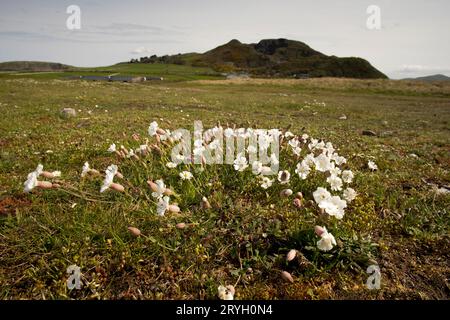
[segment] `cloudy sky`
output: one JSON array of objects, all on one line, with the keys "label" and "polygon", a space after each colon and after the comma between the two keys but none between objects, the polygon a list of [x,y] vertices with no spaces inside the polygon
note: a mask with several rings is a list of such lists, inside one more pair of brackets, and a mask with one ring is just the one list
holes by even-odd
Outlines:
[{"label": "cloudy sky", "polygon": [[[377,68],[392,78],[399,78],[442,73],[450,76],[450,0],[348,0],[344,1],[326,0],[169,0],[104,0],[41,0],[31,1],[25,0],[5,1],[0,1],[0,61],[21,60],[55,61],[78,66],[91,66],[108,65],[150,54],[162,55],[189,52],[203,52],[235,38],[246,43],[253,43],[265,38],[285,38],[303,41],[315,49],[329,55],[346,56],[359,56],[368,60]],[[69,16],[66,12],[69,5],[78,5],[81,10],[81,30],[69,30],[65,24]],[[381,30],[369,30],[365,24],[369,16],[366,11],[369,5],[377,5],[381,10]]]}]

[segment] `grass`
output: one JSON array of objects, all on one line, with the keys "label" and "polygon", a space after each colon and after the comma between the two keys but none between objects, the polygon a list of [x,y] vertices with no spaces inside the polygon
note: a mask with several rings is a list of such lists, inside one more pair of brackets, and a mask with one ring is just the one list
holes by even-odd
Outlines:
[{"label": "grass", "polygon": [[[327,299],[331,298],[388,299],[449,299],[449,194],[436,194],[431,185],[445,186],[450,184],[449,86],[421,85],[414,87],[398,81],[373,81],[369,90],[365,81],[321,79],[302,80],[194,81],[135,84],[57,80],[52,76],[2,76],[0,83],[0,198],[0,295],[3,299],[109,299],[215,299],[219,284],[235,284],[237,299]],[[167,129],[192,128],[194,120],[202,120],[205,127],[213,127],[218,121],[244,127],[283,128],[331,141],[341,154],[348,158],[350,167],[355,173],[354,187],[360,194],[337,226],[332,220],[326,222],[338,241],[338,246],[327,255],[310,248],[317,240],[310,228],[317,219],[317,211],[313,206],[298,210],[289,201],[276,196],[278,189],[269,191],[269,197],[252,183],[251,175],[245,178],[239,176],[230,168],[212,168],[206,174],[192,170],[195,175],[213,184],[194,187],[179,181],[174,173],[162,166],[158,155],[149,156],[146,170],[130,161],[118,163],[129,183],[126,194],[97,193],[102,180],[80,180],[80,170],[85,161],[102,170],[117,160],[105,151],[112,142],[129,146],[137,144],[130,136],[136,133],[144,137],[149,123],[154,120]],[[39,162],[49,169],[63,170],[63,180],[90,195],[71,194],[58,190],[45,190],[23,195],[22,183]],[[156,216],[154,202],[147,199],[145,182],[148,177],[161,177],[182,196],[178,200],[182,212],[178,215]],[[381,289],[372,291],[365,287],[367,266],[375,260],[381,268]],[[83,274],[82,290],[68,290],[66,268],[77,263]],[[198,206],[200,193],[208,195],[214,208],[205,211]],[[79,110],[77,118],[65,119],[59,115],[64,106]],[[287,264],[284,257],[290,249],[297,249],[303,257]],[[128,225],[138,227],[146,237],[133,238],[127,230]],[[290,271],[295,283],[284,282],[280,277],[280,270]],[[371,172],[365,167],[369,158],[378,163],[379,171]],[[374,130],[378,136],[363,136],[361,130]],[[190,226],[182,230],[174,226],[181,221]],[[311,187],[294,183],[295,188],[307,190]],[[348,120],[338,120],[344,113]],[[102,72],[113,72],[107,69],[97,69]]]},{"label": "grass", "polygon": [[52,72],[0,72],[0,79],[6,79],[29,78],[39,80],[62,79],[69,77],[82,75],[86,76],[91,75],[107,76],[112,74],[117,75],[147,76],[162,77],[166,80],[173,81],[203,80],[220,79],[224,77],[207,67],[196,67],[172,64],[138,64],[120,63],[112,66],[89,68],[72,68],[68,71]]}]

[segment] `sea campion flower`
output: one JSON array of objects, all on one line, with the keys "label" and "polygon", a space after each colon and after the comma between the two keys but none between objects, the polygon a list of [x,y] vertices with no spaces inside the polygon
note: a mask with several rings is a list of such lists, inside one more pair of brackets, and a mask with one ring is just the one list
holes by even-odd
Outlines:
[{"label": "sea campion flower", "polygon": [[88,174],[99,174],[99,172],[97,170],[90,168],[90,166],[88,162],[85,162],[82,168],[82,169],[81,177],[85,177]]},{"label": "sea campion flower", "polygon": [[328,198],[324,200],[323,200],[318,204],[319,208],[324,209],[326,213],[330,215],[330,216],[334,216],[338,219],[342,219],[344,215],[344,210],[347,206],[346,200],[342,200],[339,196],[332,196]]},{"label": "sea campion flower", "polygon": [[182,180],[190,180],[193,176],[191,172],[187,171],[183,171],[179,173],[179,175]]},{"label": "sea campion flower", "polygon": [[342,179],[335,175],[332,175],[328,177],[326,181],[330,184],[331,190],[335,191],[339,191],[342,190],[342,186],[343,184]]},{"label": "sea campion flower", "polygon": [[326,154],[321,154],[315,158],[314,157],[314,162],[316,170],[321,172],[325,172],[329,170],[331,167],[331,165],[330,158],[325,155]]},{"label": "sea campion flower", "polygon": [[148,181],[148,182],[150,186],[153,191],[152,195],[153,197],[158,199],[162,198],[164,194],[166,191],[166,186],[162,179],[158,179],[160,180],[156,180],[155,183]]},{"label": "sea campion flower", "polygon": [[316,226],[316,233],[318,233],[318,228],[322,228],[320,230],[320,234],[318,234],[321,238],[317,243],[317,248],[322,251],[330,251],[333,247],[333,246],[337,245],[336,241],[333,235],[327,231],[325,227],[320,227]]},{"label": "sea campion flower", "polygon": [[160,216],[164,216],[166,211],[168,211],[169,207],[169,199],[171,199],[167,196],[166,196],[159,198],[157,205],[157,214]]},{"label": "sea campion flower", "polygon": [[322,187],[318,187],[316,191],[313,192],[313,196],[316,203],[318,204],[319,208],[323,209],[328,215],[334,216],[338,219],[342,219],[344,214],[344,210],[347,206],[346,201],[341,199],[339,196],[332,196],[329,191]]},{"label": "sea campion flower", "polygon": [[113,153],[117,151],[115,143],[114,143],[110,145],[107,151],[111,153]]},{"label": "sea campion flower", "polygon": [[351,183],[353,181],[354,175],[352,171],[350,170],[345,170],[343,171],[342,172],[342,180],[346,183]]},{"label": "sea campion flower", "polygon": [[263,165],[262,162],[258,161],[254,161],[252,164],[252,170],[253,174],[257,175],[261,173]]},{"label": "sea campion flower", "polygon": [[378,167],[373,161],[369,160],[367,165],[368,167],[371,171],[375,171],[378,170]]},{"label": "sea campion flower", "polygon": [[316,203],[318,204],[323,201],[329,199],[331,196],[330,192],[324,188],[323,187],[319,187],[313,192],[313,196]]},{"label": "sea campion flower", "polygon": [[38,171],[35,171],[28,174],[27,179],[24,183],[24,192],[27,193],[31,191],[36,187],[38,187],[44,189],[49,189],[53,187],[53,183],[46,181],[38,181],[38,179],[37,179],[39,175]]},{"label": "sea campion flower", "polygon": [[272,186],[273,182],[274,181],[269,178],[264,176],[262,176],[261,181],[261,186],[263,189],[267,189]]},{"label": "sea campion flower", "polygon": [[248,166],[247,160],[246,157],[241,154],[238,154],[237,157],[234,162],[234,169],[241,172],[242,171],[244,171]]},{"label": "sea campion flower", "polygon": [[158,123],[155,121],[154,121],[150,123],[148,130],[149,135],[151,136],[155,136],[157,133],[158,127]]},{"label": "sea campion flower", "polygon": [[283,170],[278,172],[278,176],[277,178],[281,185],[282,184],[288,184],[290,179],[290,172],[286,170]]},{"label": "sea campion flower", "polygon": [[302,180],[305,180],[309,174],[311,170],[309,166],[307,164],[305,160],[304,160],[300,163],[298,163],[295,171]]},{"label": "sea campion flower", "polygon": [[81,177],[85,177],[89,172],[90,171],[90,167],[88,162],[85,162],[82,168],[82,170]]},{"label": "sea campion flower", "polygon": [[334,165],[336,164],[332,162],[329,171],[331,175],[338,176],[342,173],[341,169],[338,167]]},{"label": "sea campion flower", "polygon": [[221,285],[221,286],[218,287],[218,295],[219,299],[224,300],[233,300],[234,298],[235,291],[234,287],[230,285],[226,286],[226,287]]},{"label": "sea campion flower", "polygon": [[116,165],[110,165],[105,171],[105,178],[101,187],[100,192],[102,193],[110,188],[114,190],[119,192],[123,192],[124,191],[124,187],[120,184],[112,182],[114,178],[117,174],[119,177],[118,168]]},{"label": "sea campion flower", "polygon": [[357,194],[355,190],[352,188],[348,187],[344,190],[343,195],[344,199],[348,202],[350,202],[354,200],[356,198]]}]

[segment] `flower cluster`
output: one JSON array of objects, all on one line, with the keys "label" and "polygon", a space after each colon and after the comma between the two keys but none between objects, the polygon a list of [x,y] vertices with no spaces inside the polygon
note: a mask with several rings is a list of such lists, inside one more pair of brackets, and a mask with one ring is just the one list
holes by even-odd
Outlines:
[{"label": "flower cluster", "polygon": [[[338,154],[332,143],[312,138],[306,134],[296,135],[292,132],[275,129],[267,130],[247,128],[224,128],[219,125],[207,130],[200,135],[196,131],[191,155],[181,154],[168,161],[167,152],[181,137],[180,133],[160,128],[157,122],[153,121],[148,128],[149,138],[140,139],[139,135],[133,135],[136,145],[128,148],[122,145],[111,144],[107,151],[116,155],[119,161],[134,161],[147,167],[146,157],[153,154],[161,158],[162,167],[178,176],[181,186],[193,186],[199,179],[192,167],[196,158],[201,160],[201,169],[206,170],[206,151],[216,151],[229,148],[228,144],[216,137],[223,136],[225,140],[234,139],[241,142],[240,149],[236,151],[230,163],[238,175],[245,175],[251,179],[269,196],[273,189],[278,190],[274,198],[286,198],[293,197],[293,203],[296,208],[304,208],[303,187],[306,183],[315,185],[312,194],[305,194],[306,199],[313,199],[317,210],[331,219],[343,219],[347,206],[357,197],[357,192],[350,186],[356,176],[348,167],[346,158]],[[151,191],[151,196],[156,206],[156,213],[160,216],[170,213],[175,214],[182,211],[175,200],[182,200],[183,194],[178,194],[160,178],[154,181],[146,176],[147,184]],[[81,178],[104,176],[99,193],[109,190],[126,193],[131,180],[125,179],[115,164],[108,166],[103,175],[97,170],[90,167],[89,163],[85,162],[81,171]],[[36,187],[48,189],[59,185],[48,181],[38,181],[39,176],[51,179],[61,176],[60,171],[46,172],[40,164],[36,170],[30,173],[24,185],[24,191],[29,192]],[[329,251],[337,244],[333,235],[327,231],[326,227],[316,227],[315,232],[320,239],[316,244],[318,250]],[[202,193],[200,205],[208,210],[212,206]],[[376,170],[377,166],[373,161],[369,161],[368,166],[371,170]],[[258,158],[257,155],[266,155],[265,159]],[[288,158],[281,161],[280,154]],[[124,180],[124,184],[116,182]],[[229,297],[224,292],[223,297]],[[279,168],[275,172],[274,167]]]}]

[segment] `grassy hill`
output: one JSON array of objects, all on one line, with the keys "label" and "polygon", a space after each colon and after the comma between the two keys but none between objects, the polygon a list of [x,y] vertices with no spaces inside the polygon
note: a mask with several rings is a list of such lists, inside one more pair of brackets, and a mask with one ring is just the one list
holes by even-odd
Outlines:
[{"label": "grassy hill", "polygon": [[255,44],[244,44],[235,39],[227,43],[202,54],[192,54],[158,57],[154,56],[141,58],[140,62],[161,62],[181,64],[203,67],[209,67],[220,72],[245,72],[262,77],[338,77],[368,79],[388,78],[384,74],[375,68],[367,61],[361,58],[353,57],[342,58],[334,56],[328,56],[313,49],[302,42],[284,39],[267,39]]},{"label": "grassy hill", "polygon": [[419,81],[423,81],[427,82],[434,81],[450,81],[450,77],[448,77],[442,74],[435,74],[437,75],[433,75],[421,77],[404,79],[404,80]]},{"label": "grassy hill", "polygon": [[51,62],[29,61],[12,61],[0,63],[0,71],[13,71],[22,72],[29,71],[33,72],[66,71],[71,69],[74,67],[64,64]]}]

